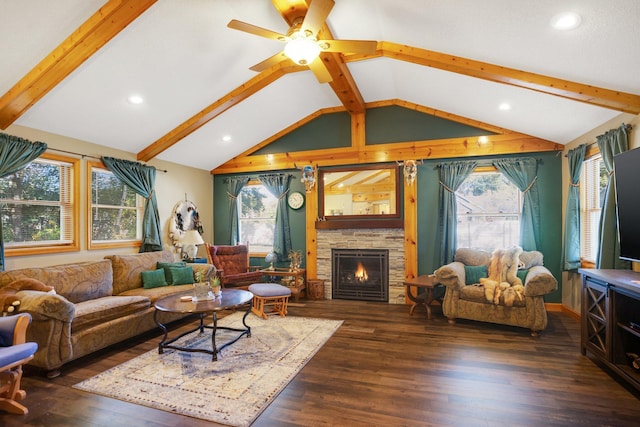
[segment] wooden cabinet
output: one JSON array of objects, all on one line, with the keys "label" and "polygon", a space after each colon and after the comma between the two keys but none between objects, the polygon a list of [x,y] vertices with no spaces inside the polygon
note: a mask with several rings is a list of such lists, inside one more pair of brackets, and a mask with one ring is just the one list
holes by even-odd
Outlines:
[{"label": "wooden cabinet", "polygon": [[613,270],[581,269],[582,278],[581,351],[585,356],[588,350],[595,356],[638,390],[640,390],[640,372],[638,368],[639,358],[633,365],[634,355],[640,356],[640,273],[627,270]]}]

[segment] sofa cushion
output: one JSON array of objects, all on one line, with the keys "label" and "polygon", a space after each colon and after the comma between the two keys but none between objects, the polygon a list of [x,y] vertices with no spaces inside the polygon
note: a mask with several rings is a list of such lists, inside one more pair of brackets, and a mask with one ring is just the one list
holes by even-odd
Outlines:
[{"label": "sofa cushion", "polygon": [[[460,299],[468,301],[490,305],[495,305],[486,299],[485,288],[482,284],[474,284],[467,286],[463,287],[460,291]],[[513,302],[508,306],[517,307],[522,307],[526,306],[524,297],[521,299],[515,298]],[[504,296],[501,294],[499,301],[499,305],[504,306],[505,304]]]},{"label": "sofa cushion", "polygon": [[121,318],[130,314],[145,310],[150,307],[150,299],[143,296],[111,296],[107,297],[98,298],[76,304],[76,308],[75,317],[72,323],[72,333],[82,330],[90,328],[96,325],[108,322],[115,319]]},{"label": "sofa cushion", "polygon": [[165,273],[164,269],[158,269],[154,270],[145,271],[141,272],[142,280],[143,284],[143,288],[148,289],[163,286],[167,286],[168,284],[166,280]]},{"label": "sofa cushion", "polygon": [[181,285],[160,287],[148,289],[141,288],[137,288],[133,289],[123,292],[120,296],[143,296],[151,301],[152,306],[159,298],[185,291],[193,291],[193,284],[187,284],[185,285]]},{"label": "sofa cushion", "polygon": [[491,253],[486,251],[482,250],[467,248],[460,248],[456,250],[455,257],[454,261],[462,263],[469,266],[488,265],[490,261],[491,257]]},{"label": "sofa cushion", "polygon": [[61,295],[71,302],[75,303],[112,295],[112,289],[113,274],[110,260],[94,261],[68,264],[46,267],[30,268],[3,272],[0,276],[0,286],[5,286],[20,277],[24,276],[38,280],[47,285],[53,286],[57,294]]},{"label": "sofa cushion", "polygon": [[128,290],[138,288],[142,288],[142,281],[141,272],[155,269],[158,262],[174,262],[174,254],[170,251],[159,251],[155,252],[149,252],[127,255],[112,255],[104,257],[110,259],[113,265],[113,294],[118,295]]}]

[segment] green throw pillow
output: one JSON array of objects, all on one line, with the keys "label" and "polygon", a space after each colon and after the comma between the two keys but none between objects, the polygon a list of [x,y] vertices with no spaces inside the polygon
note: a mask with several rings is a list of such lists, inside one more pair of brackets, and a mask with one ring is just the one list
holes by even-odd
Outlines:
[{"label": "green throw pillow", "polygon": [[165,278],[168,284],[171,284],[171,280],[168,271],[169,268],[177,268],[186,267],[186,262],[157,262],[157,267],[158,269],[162,269],[165,273]]},{"label": "green throw pillow", "polygon": [[464,266],[465,272],[465,284],[468,285],[475,284],[480,282],[480,278],[486,278],[488,274],[487,271],[487,266],[483,265],[478,266]]},{"label": "green throw pillow", "polygon": [[517,275],[518,278],[520,278],[523,284],[524,285],[526,277],[529,272],[529,269],[525,269],[521,270],[518,270]]},{"label": "green throw pillow", "polygon": [[158,270],[142,271],[141,274],[144,289],[147,289],[165,286],[167,286],[167,282],[165,277],[165,273],[164,269],[156,269]]},{"label": "green throw pillow", "polygon": [[165,274],[166,272],[168,278],[167,282],[171,285],[175,285],[190,284],[194,283],[193,276],[193,268],[190,266],[186,267],[170,267],[165,269]]}]

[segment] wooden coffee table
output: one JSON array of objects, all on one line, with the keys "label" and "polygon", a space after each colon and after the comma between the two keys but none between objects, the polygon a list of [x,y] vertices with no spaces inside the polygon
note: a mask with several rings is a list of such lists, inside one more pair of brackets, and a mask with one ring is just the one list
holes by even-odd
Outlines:
[{"label": "wooden coffee table", "polygon": [[[408,280],[403,283],[407,290],[406,294],[413,303],[412,307],[410,309],[409,313],[411,316],[417,306],[422,305],[426,308],[427,319],[432,319],[432,314],[430,304],[435,300],[434,293],[434,288],[436,287],[437,283],[434,275],[420,275],[414,279]],[[420,288],[424,289],[423,294],[418,292]]]},{"label": "wooden coffee table", "polygon": [[[182,300],[182,297],[192,296],[194,291],[186,291],[158,299],[154,305],[156,309],[154,316],[154,322],[164,331],[164,336],[158,346],[158,354],[163,354],[165,347],[181,351],[192,352],[200,352],[212,354],[212,360],[216,362],[218,352],[237,341],[244,335],[251,336],[251,329],[246,323],[246,317],[250,313],[253,294],[248,291],[236,289],[223,289],[221,296],[215,299],[195,302],[191,300]],[[199,314],[200,322],[197,327],[168,340],[168,330],[158,319],[158,312],[181,313],[190,313]],[[196,348],[189,348],[173,345],[175,341],[186,335],[198,330],[203,333],[205,328],[212,330],[212,349]],[[221,327],[217,325],[217,312],[224,310],[240,309],[246,309],[242,320],[244,328]],[[241,332],[238,336],[217,348],[216,341],[216,332],[220,329]],[[213,325],[205,325],[204,320],[208,313],[212,313]]]}]

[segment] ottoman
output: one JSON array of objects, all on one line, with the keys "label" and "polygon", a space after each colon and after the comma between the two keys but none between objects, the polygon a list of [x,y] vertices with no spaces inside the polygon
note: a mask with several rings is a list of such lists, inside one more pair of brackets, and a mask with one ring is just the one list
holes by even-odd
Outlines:
[{"label": "ottoman", "polygon": [[[248,290],[254,294],[251,312],[267,320],[269,314],[277,314],[284,317],[287,313],[288,301],[291,295],[291,290],[284,286],[272,283],[256,283],[249,286]],[[265,307],[271,307],[271,311],[265,312]]]}]

